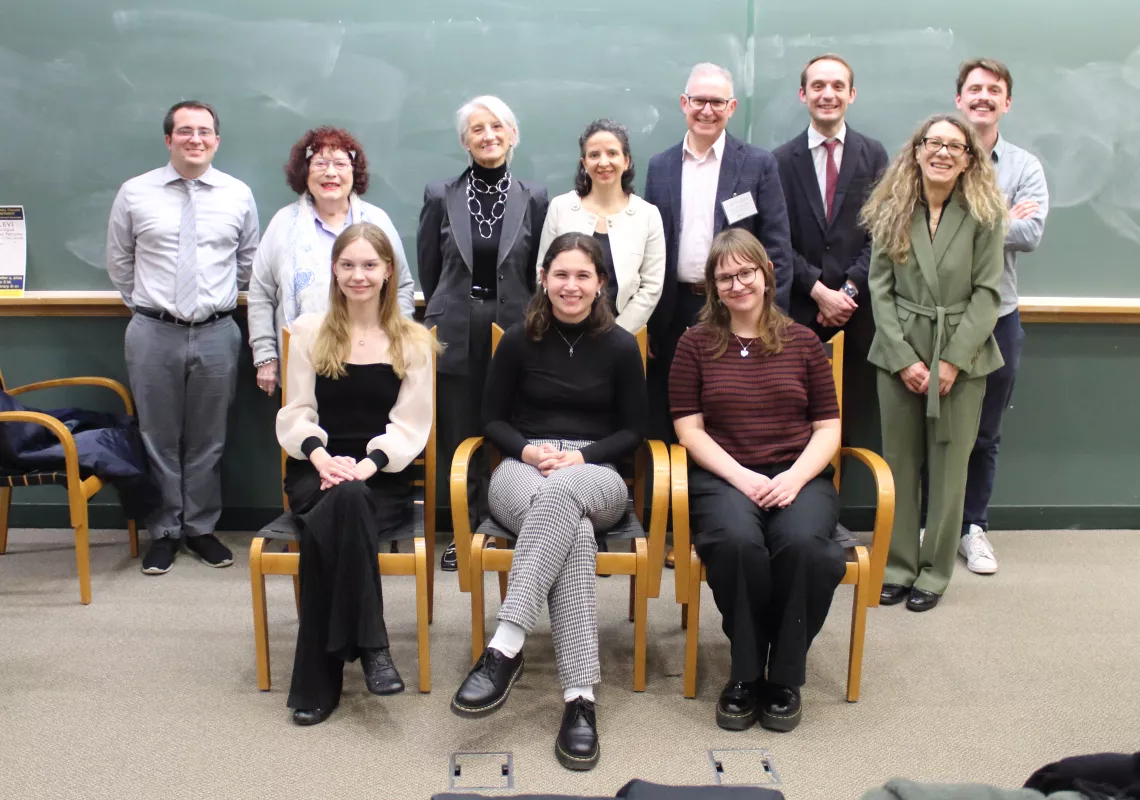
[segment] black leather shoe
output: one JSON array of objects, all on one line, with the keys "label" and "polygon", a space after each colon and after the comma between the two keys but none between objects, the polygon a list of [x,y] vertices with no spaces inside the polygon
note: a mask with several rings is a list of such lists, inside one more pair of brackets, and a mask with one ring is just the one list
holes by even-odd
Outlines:
[{"label": "black leather shoe", "polygon": [[596,714],[594,702],[580,697],[566,703],[561,725],[555,746],[556,758],[562,766],[568,769],[582,771],[589,770],[596,766],[600,756],[600,749],[596,727]]},{"label": "black leather shoe", "polygon": [[523,671],[523,656],[521,652],[513,658],[509,658],[496,649],[488,647],[484,651],[459,688],[452,701],[451,710],[459,716],[474,717],[486,715],[498,709],[505,701],[509,695],[510,690]]},{"label": "black leather shoe", "polygon": [[719,727],[727,730],[740,731],[748,729],[755,723],[757,714],[757,704],[756,687],[754,683],[730,681],[724,688],[718,700],[716,711],[716,721]]},{"label": "black leather shoe", "polygon": [[910,588],[902,585],[894,584],[884,584],[881,591],[880,598],[880,605],[892,605],[900,603],[907,598]]},{"label": "black leather shoe", "polygon": [[397,694],[404,691],[405,685],[393,662],[388,647],[374,650],[363,650],[360,657],[361,665],[368,690],[372,694],[381,696]]},{"label": "black leather shoe", "polygon": [[334,705],[330,708],[326,709],[295,709],[293,712],[293,722],[298,725],[305,726],[315,725],[324,722],[335,710],[338,705]]},{"label": "black leather shoe", "polygon": [[934,608],[938,603],[941,596],[935,593],[926,591],[912,587],[906,602],[906,606],[909,610],[917,612],[927,611]]},{"label": "black leather shoe", "polygon": [[770,684],[759,717],[761,726],[770,730],[785,732],[790,731],[797,727],[802,717],[802,707],[800,689],[788,687]]},{"label": "black leather shoe", "polygon": [[441,570],[453,572],[458,570],[458,563],[455,543],[451,542],[445,550],[441,558]]}]

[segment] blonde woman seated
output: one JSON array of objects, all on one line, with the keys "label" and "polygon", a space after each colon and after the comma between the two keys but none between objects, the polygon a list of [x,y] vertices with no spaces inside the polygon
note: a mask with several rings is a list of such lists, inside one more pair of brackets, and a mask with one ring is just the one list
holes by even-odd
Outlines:
[{"label": "blonde woman seated", "polygon": [[839,410],[830,364],[815,333],[785,317],[776,305],[773,267],[762,245],[750,232],[732,227],[714,238],[705,270],[706,302],[695,325],[681,335],[671,369],[669,397],[677,436],[689,453],[689,500],[692,535],[731,646],[731,674],[715,709],[718,726],[742,731],[758,720],[767,729],[789,732],[799,724],[807,651],[826,619],[834,592],[846,572],[843,549],[833,538],[840,507],[829,464],[840,444]]},{"label": "blonde woman seated", "polygon": [[328,313],[302,315],[292,323],[286,386],[288,404],[277,413],[277,438],[288,455],[284,488],[300,529],[301,610],[295,660],[288,704],[298,725],[323,723],[340,702],[344,663],[360,659],[369,692],[380,695],[396,694],[405,688],[388,650],[377,556],[380,537],[410,521],[412,478],[407,468],[425,446],[430,432],[433,396],[431,357],[434,343],[426,329],[400,315],[393,244],[377,225],[359,222],[342,231],[333,244]]},{"label": "blonde woman seated", "polygon": [[523,668],[523,644],[544,606],[548,606],[559,678],[563,688],[564,714],[555,746],[557,760],[567,769],[591,770],[600,756],[596,727],[594,685],[600,681],[596,597],[596,534],[613,528],[626,513],[629,489],[613,465],[631,457],[643,441],[647,399],[640,351],[633,336],[616,325],[606,298],[601,249],[589,234],[567,233],[552,241],[539,276],[541,284],[529,307],[525,322],[506,331],[491,361],[483,410],[486,436],[505,456],[490,480],[489,503],[494,519],[518,535],[507,589],[495,635],[451,701],[453,711],[462,716],[480,716],[501,708]]},{"label": "blonde woman seated", "polygon": [[616,323],[627,331],[635,332],[647,324],[662,292],[665,268],[665,245],[662,218],[657,208],[633,193],[634,169],[627,129],[622,125],[606,118],[590,122],[579,139],[580,155],[574,190],[551,199],[543,227],[537,263],[542,264],[546,252],[555,237],[570,231],[592,235],[601,247],[607,277],[604,294],[616,315]]}]

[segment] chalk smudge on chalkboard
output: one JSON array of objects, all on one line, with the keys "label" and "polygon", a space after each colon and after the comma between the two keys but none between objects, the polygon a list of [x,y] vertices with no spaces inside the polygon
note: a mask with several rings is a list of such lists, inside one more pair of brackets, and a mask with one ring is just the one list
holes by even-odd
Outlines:
[{"label": "chalk smudge on chalkboard", "polygon": [[106,269],[105,250],[107,223],[117,190],[108,190],[67,201],[60,210],[60,218],[68,220],[68,230],[71,235],[64,242],[66,249],[82,261],[91,266],[100,269]]}]

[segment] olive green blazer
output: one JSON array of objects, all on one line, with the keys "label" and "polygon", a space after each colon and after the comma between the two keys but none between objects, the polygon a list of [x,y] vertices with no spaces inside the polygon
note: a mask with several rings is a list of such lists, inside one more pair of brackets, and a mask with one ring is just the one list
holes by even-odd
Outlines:
[{"label": "olive green blazer", "polygon": [[923,206],[915,208],[911,229],[911,250],[904,264],[895,264],[874,242],[868,280],[876,331],[867,360],[893,374],[921,360],[935,373],[938,358],[959,367],[961,378],[978,378],[999,369],[1004,362],[992,333],[997,322],[1000,299],[1000,283],[1003,272],[1003,229],[985,227],[970,215],[960,191],[954,191],[946,205],[932,243]]}]

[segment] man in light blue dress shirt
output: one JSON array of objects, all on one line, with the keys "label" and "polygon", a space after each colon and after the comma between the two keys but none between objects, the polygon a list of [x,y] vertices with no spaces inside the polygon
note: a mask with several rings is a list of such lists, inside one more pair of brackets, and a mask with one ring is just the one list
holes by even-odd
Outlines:
[{"label": "man in light blue dress shirt", "polygon": [[999,136],[998,124],[1011,105],[1013,81],[1007,66],[993,59],[981,58],[964,62],[958,71],[956,106],[976,128],[996,171],[998,183],[1009,204],[1009,229],[1005,239],[1005,262],[998,319],[994,335],[1005,362],[1002,368],[988,375],[977,440],[969,462],[960,552],[972,572],[992,575],[998,568],[995,554],[988,537],[988,508],[994,483],[1003,413],[1010,404],[1024,339],[1018,308],[1016,261],[1019,252],[1033,252],[1041,242],[1049,204],[1048,190],[1042,165],[1036,157]]},{"label": "man in light blue dress shirt", "polygon": [[165,142],[170,152],[169,164],[124,182],[115,200],[108,225],[107,260],[109,276],[133,314],[125,335],[125,359],[152,474],[160,493],[159,507],[147,521],[153,543],[142,564],[144,574],[162,574],[169,571],[182,542],[207,565],[221,567],[232,564],[232,552],[213,535],[221,510],[221,468],[228,412],[235,394],[241,334],[232,317],[240,285],[247,284],[260,235],[255,201],[248,185],[210,166],[220,141],[218,118],[211,106],[193,100],[175,104],[164,119]]}]

